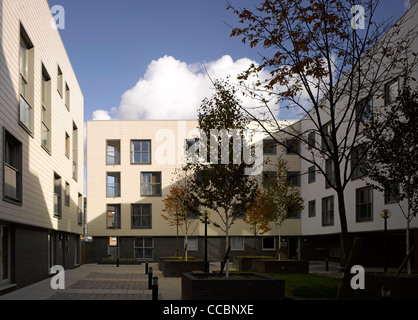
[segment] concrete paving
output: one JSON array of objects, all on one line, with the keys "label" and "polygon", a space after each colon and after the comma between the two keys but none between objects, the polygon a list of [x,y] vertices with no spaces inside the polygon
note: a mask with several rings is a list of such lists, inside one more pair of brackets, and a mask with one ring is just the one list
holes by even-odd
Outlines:
[{"label": "concrete paving", "polygon": [[[39,282],[23,288],[16,290],[4,295],[0,296],[0,300],[152,300],[152,292],[148,287],[148,276],[145,272],[145,264],[131,266],[125,265],[116,266],[116,265],[85,264],[75,269],[65,271],[65,289],[57,289],[55,290],[51,288],[51,278],[43,280]],[[158,270],[157,263],[150,263],[148,266],[153,268],[153,276],[159,277],[158,300],[181,300],[181,277],[163,277],[162,273]],[[325,262],[310,261],[310,272],[323,274],[331,276],[341,276],[341,272],[339,272],[339,265],[334,263],[329,262],[329,271],[325,271]],[[219,263],[210,263],[210,271],[219,271]]]}]

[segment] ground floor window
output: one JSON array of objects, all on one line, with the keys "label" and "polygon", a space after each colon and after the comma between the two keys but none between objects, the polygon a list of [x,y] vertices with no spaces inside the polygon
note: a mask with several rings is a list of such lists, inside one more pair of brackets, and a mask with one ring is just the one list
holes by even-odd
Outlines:
[{"label": "ground floor window", "polygon": [[244,250],[244,241],[243,237],[230,237],[230,240],[231,250],[236,251],[240,250]]},{"label": "ground floor window", "polygon": [[262,240],[262,249],[265,250],[275,250],[276,246],[276,241],[275,237],[263,237]]},{"label": "ground floor window", "polygon": [[[198,238],[196,237],[188,237],[187,244],[187,250],[190,251],[197,251],[198,249]],[[186,244],[186,240],[184,237],[184,248]]]},{"label": "ground floor window", "polygon": [[143,260],[148,259],[153,259],[154,255],[154,243],[153,238],[149,237],[135,237],[134,240],[134,257],[137,259]]}]

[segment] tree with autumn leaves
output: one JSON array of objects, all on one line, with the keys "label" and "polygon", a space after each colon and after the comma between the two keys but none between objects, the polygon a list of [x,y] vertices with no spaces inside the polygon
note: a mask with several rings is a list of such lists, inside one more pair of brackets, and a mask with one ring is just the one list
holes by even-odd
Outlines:
[{"label": "tree with autumn leaves", "polygon": [[176,227],[177,234],[177,238],[175,256],[178,256],[179,240],[179,228],[183,233],[184,237],[184,246],[183,259],[187,261],[188,259],[188,252],[187,248],[189,235],[193,234],[198,225],[199,219],[197,219],[199,214],[198,210],[198,206],[193,197],[190,196],[190,193],[187,187],[187,175],[185,170],[180,170],[183,171],[177,175],[180,177],[171,187],[167,196],[163,200],[164,207],[162,217],[167,221],[170,226]]},{"label": "tree with autumn leaves", "polygon": [[253,231],[254,239],[253,256],[256,248],[256,239],[258,235],[262,235],[271,230],[273,225],[279,230],[279,245],[276,258],[280,259],[281,243],[281,228],[284,221],[290,217],[297,214],[303,210],[303,199],[300,194],[300,190],[291,184],[286,176],[287,170],[287,161],[280,157],[275,165],[275,174],[272,176],[265,175],[259,183],[256,196],[253,202],[248,204],[243,221],[251,225],[250,229]]}]

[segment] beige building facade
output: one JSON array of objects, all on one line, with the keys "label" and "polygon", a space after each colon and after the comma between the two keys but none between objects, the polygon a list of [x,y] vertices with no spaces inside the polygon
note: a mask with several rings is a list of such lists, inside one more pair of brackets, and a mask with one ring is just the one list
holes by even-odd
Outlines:
[{"label": "beige building facade", "polygon": [[[146,260],[175,254],[177,227],[170,226],[162,217],[164,206],[163,200],[168,194],[171,186],[178,178],[176,172],[186,161],[186,144],[197,135],[197,121],[118,121],[87,121],[87,219],[88,235],[94,239],[85,255],[95,263],[108,256],[116,256]],[[253,233],[249,225],[238,218],[230,229],[231,243],[231,256],[248,254],[253,248]],[[300,216],[286,221],[281,229],[283,251],[297,257],[299,253],[299,237],[301,233]],[[225,253],[225,233],[209,223],[207,234],[209,238],[208,250],[210,259],[220,260]],[[197,219],[189,235],[188,250],[190,255],[203,257],[204,245],[205,225]],[[279,230],[275,228],[258,238],[258,253],[266,255],[274,255],[278,247]],[[268,156],[274,162],[281,154],[288,162],[289,172],[300,173],[300,158],[276,146],[262,157],[266,160]],[[264,172],[272,170],[273,165],[264,165],[256,175],[259,179]],[[180,230],[180,253],[183,249],[184,236]],[[255,140],[261,141],[262,149],[264,135],[258,132]],[[220,223],[216,213],[210,213],[212,219]]]},{"label": "beige building facade", "polygon": [[80,237],[82,233],[84,180],[83,156],[84,126],[84,99],[78,82],[57,29],[53,27],[53,18],[47,0],[0,0],[0,151],[1,157],[0,182],[0,246],[2,253],[0,257],[0,290],[16,286],[23,286],[47,277],[50,269],[54,265],[61,265],[65,268],[73,268],[80,263]]}]

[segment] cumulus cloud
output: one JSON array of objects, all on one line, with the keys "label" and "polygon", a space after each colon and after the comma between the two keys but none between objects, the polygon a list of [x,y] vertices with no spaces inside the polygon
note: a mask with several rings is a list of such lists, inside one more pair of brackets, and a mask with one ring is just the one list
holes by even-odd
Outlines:
[{"label": "cumulus cloud", "polygon": [[102,110],[98,109],[100,110],[95,110],[92,115],[92,120],[111,120],[111,117],[107,110]]},{"label": "cumulus cloud", "polygon": [[[204,98],[210,98],[214,92],[210,78],[215,79],[224,79],[229,76],[232,84],[237,83],[236,76],[246,70],[252,63],[257,64],[256,62],[246,58],[239,59],[234,61],[230,56],[226,55],[217,60],[204,63],[196,63],[190,64],[178,60],[171,56],[165,56],[151,62],[148,66],[147,70],[134,87],[128,90],[122,95],[119,107],[110,111],[96,110],[93,114],[93,120],[108,120],[112,119],[131,120],[196,119],[198,108]],[[239,96],[244,106],[250,108],[255,107],[258,103],[251,97]],[[260,79],[267,78],[269,74],[260,72]]]}]

